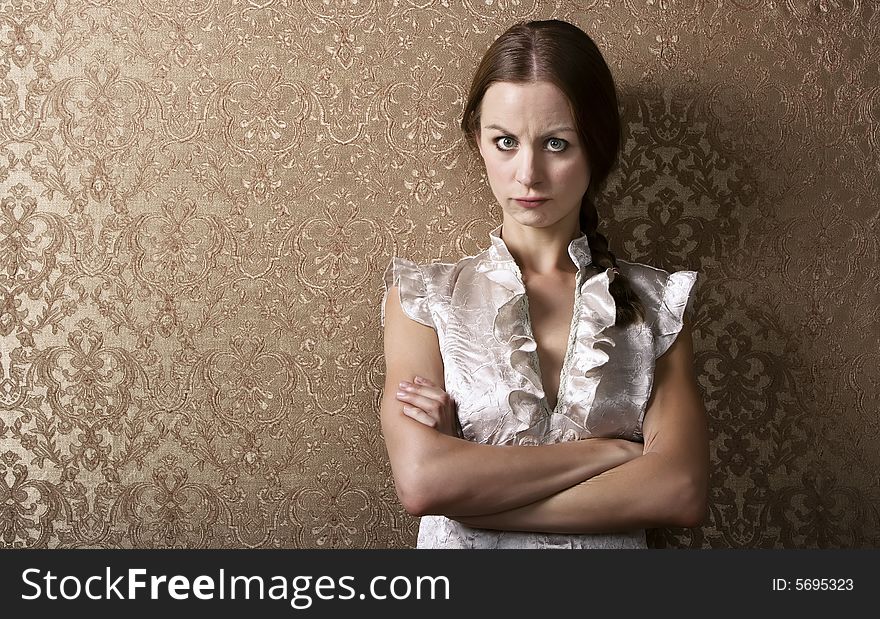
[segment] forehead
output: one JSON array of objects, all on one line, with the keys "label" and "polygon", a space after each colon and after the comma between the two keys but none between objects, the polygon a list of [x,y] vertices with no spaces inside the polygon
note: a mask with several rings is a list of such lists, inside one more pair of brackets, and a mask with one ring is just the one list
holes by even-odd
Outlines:
[{"label": "forehead", "polygon": [[496,82],[489,87],[485,93],[480,108],[480,126],[496,124],[512,131],[519,130],[539,130],[544,127],[564,125],[573,126],[573,119],[568,99],[561,90],[552,83],[544,82],[515,83],[510,82]]}]

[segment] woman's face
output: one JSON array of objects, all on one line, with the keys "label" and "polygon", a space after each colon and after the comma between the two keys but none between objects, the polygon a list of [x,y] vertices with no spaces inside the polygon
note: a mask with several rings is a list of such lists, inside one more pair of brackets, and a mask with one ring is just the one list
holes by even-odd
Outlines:
[{"label": "woman's face", "polygon": [[[492,191],[502,207],[505,221],[510,217],[521,225],[544,228],[558,224],[562,226],[577,225],[581,200],[589,185],[590,171],[586,152],[578,137],[567,98],[556,86],[548,82],[517,83],[497,81],[485,91],[480,110],[480,130],[476,137]],[[526,203],[516,200],[531,197],[546,198],[544,202]]]}]

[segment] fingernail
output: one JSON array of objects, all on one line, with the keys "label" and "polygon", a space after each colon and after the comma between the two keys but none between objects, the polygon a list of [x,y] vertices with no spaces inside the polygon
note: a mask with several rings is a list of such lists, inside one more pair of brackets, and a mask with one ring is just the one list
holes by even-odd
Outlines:
[{"label": "fingernail", "polygon": [[397,393],[397,397],[400,398],[406,397],[408,395],[407,393],[402,391],[398,391]]},{"label": "fingernail", "polygon": [[405,388],[411,386],[411,383],[410,383],[406,381],[401,381],[400,384],[400,386]]},{"label": "fingernail", "polygon": [[423,384],[425,382],[423,378],[419,376],[416,376],[414,379],[416,383]]}]

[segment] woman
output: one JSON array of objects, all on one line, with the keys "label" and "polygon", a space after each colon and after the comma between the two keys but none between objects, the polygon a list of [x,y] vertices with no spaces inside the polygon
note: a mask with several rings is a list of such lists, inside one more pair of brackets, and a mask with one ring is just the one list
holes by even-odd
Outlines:
[{"label": "woman", "polygon": [[386,271],[382,318],[385,329],[386,386],[381,408],[381,420],[398,495],[408,513],[421,517],[418,548],[645,548],[645,527],[700,525],[706,512],[709,461],[706,414],[694,376],[691,330],[686,318],[697,274],[691,270],[671,273],[645,265],[616,260],[600,232],[592,197],[609,174],[619,150],[620,122],[613,78],[597,47],[583,31],[566,22],[551,20],[514,25],[493,43],[476,70],[461,127],[483,160],[490,186],[502,209],[502,223],[491,232],[487,250],[455,262],[420,265],[395,257]]}]

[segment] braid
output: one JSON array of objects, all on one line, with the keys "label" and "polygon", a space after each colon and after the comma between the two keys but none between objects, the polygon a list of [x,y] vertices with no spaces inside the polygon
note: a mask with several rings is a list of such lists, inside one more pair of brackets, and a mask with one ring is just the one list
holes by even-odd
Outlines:
[{"label": "braid", "polygon": [[580,226],[587,237],[594,264],[601,270],[613,269],[615,273],[614,278],[609,287],[609,291],[614,299],[616,306],[616,326],[626,326],[638,320],[644,320],[644,309],[638,296],[618,268],[616,258],[609,248],[607,238],[598,231],[598,213],[595,206],[586,194],[582,201],[580,213]]}]

